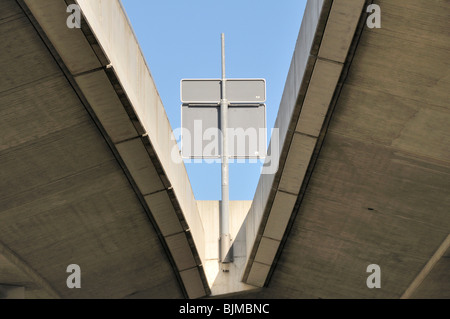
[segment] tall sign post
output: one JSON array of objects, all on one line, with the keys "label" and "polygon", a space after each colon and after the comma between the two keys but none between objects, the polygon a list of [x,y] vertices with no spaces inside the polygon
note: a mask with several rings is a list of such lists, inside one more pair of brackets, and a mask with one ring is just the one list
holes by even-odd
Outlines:
[{"label": "tall sign post", "polygon": [[221,34],[222,50],[222,70],[221,93],[220,109],[221,111],[221,129],[222,131],[221,150],[222,164],[221,162],[222,198],[220,208],[220,258],[222,263],[229,263],[232,259],[232,252],[229,253],[231,244],[231,237],[229,233],[229,174],[228,151],[228,139],[227,135],[228,121],[228,102],[226,94],[226,85],[225,62],[225,38],[223,33]]},{"label": "tall sign post", "polygon": [[[233,262],[233,254],[231,244],[232,240],[229,227],[229,158],[264,158],[266,151],[266,119],[265,112],[266,88],[264,79],[227,79],[225,71],[225,38],[222,32],[221,37],[221,53],[222,75],[221,79],[185,79],[181,80],[180,92],[182,105],[181,113],[182,123],[181,150],[182,158],[216,158],[221,160],[221,180],[220,225],[219,243],[220,261],[225,264]],[[209,153],[204,149],[211,149],[210,144],[205,145],[207,138],[203,138],[211,128],[215,131],[221,130],[217,140],[217,148],[220,152]],[[251,140],[249,148],[243,147],[247,139]],[[239,141],[235,144],[236,136]],[[230,134],[229,129],[234,131]]]}]

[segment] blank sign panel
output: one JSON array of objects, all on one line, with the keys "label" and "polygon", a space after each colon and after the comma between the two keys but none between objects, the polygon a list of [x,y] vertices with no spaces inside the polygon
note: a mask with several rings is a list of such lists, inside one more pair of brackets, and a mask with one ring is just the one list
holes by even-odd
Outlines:
[{"label": "blank sign panel", "polygon": [[208,103],[219,104],[221,97],[221,80],[209,79],[201,79],[197,80],[193,79],[194,80],[181,80],[181,99],[182,103]]},{"label": "blank sign panel", "polygon": [[226,81],[227,97],[229,103],[265,103],[266,99],[266,89],[265,80],[261,79],[231,79]]},{"label": "blank sign panel", "polygon": [[[181,86],[180,90],[181,102],[185,104],[219,104],[221,99],[221,79],[186,79],[181,81]],[[266,83],[264,79],[226,79],[226,96],[229,103],[253,104],[261,104],[266,102]]]},{"label": "blank sign panel", "polygon": [[[182,105],[182,140],[181,145],[182,157],[187,158],[217,158],[221,156],[220,106],[192,106]],[[265,157],[267,144],[266,125],[266,112],[265,105],[251,106],[243,106],[230,106],[228,110],[228,143],[229,147],[228,151],[230,158],[261,158]]]}]

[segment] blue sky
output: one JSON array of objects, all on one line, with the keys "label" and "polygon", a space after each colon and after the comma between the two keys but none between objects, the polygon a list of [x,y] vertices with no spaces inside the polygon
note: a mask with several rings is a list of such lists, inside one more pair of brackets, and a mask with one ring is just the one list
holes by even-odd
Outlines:
[{"label": "blue sky", "polygon": [[[304,11],[306,0],[229,0],[225,1],[207,0],[121,0],[124,6],[144,54],[164,105],[173,129],[180,127],[180,80],[184,78],[221,78],[221,33],[225,33],[226,49],[226,74],[228,78],[266,78],[267,88],[267,124],[269,133],[274,124]],[[197,200],[217,200],[221,198],[221,171],[220,164],[185,164]],[[230,200],[252,200],[260,175],[260,164],[230,164]]]}]

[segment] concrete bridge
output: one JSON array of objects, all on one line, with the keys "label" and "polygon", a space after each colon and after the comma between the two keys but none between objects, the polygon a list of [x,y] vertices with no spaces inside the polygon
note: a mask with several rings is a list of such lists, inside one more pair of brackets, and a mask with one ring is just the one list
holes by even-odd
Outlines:
[{"label": "concrete bridge", "polygon": [[[253,201],[231,203],[234,263],[222,266],[217,259],[218,202],[196,202],[183,162],[179,156],[167,116],[148,67],[119,0],[0,0],[0,298],[188,298],[215,297],[252,298],[450,298],[450,64],[449,1],[341,0],[308,0],[275,126],[281,134],[271,145],[280,145],[279,168],[276,173],[261,176]],[[81,266],[81,289],[68,289],[66,266],[73,264]],[[78,4],[82,11],[81,28],[67,28],[67,5]],[[368,265],[377,264],[381,270],[381,288],[367,288]],[[377,4],[382,10],[381,28],[369,28],[367,6]]]}]

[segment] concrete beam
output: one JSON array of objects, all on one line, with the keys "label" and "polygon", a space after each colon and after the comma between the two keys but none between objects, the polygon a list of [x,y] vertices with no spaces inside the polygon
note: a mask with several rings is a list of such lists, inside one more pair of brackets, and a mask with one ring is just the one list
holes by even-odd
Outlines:
[{"label": "concrete beam", "polygon": [[[308,158],[298,160],[295,164],[299,165],[299,182],[292,178],[290,192],[296,193],[297,186],[301,185],[291,220],[275,259],[276,267],[266,268],[276,244],[260,233],[253,236],[265,249],[256,251],[247,280],[267,287],[260,293],[251,295],[260,298],[269,298],[275,295],[284,298],[399,298],[408,286],[415,287],[409,295],[413,298],[440,298],[449,296],[449,250],[443,242],[449,231],[448,197],[449,156],[445,141],[448,134],[448,109],[446,84],[449,64],[444,54],[448,51],[448,33],[446,29],[446,16],[450,8],[449,3],[440,3],[431,7],[422,1],[409,1],[407,5],[382,0],[373,2],[381,6],[382,14],[382,29],[371,29],[367,27],[364,13],[360,16],[358,25],[347,25],[348,18],[365,11],[357,2],[333,1],[321,46],[317,48],[315,67],[304,98],[299,94],[297,104],[302,103],[295,132],[285,162],[281,164],[282,176],[289,167],[292,146],[298,133],[318,140],[305,178],[299,162],[308,166]],[[366,285],[366,266],[374,263],[380,265],[382,272],[382,289],[369,289]],[[254,211],[247,219],[248,230],[256,227],[250,223],[258,218],[268,227],[273,208],[269,215],[260,216]],[[337,66],[337,70],[325,72],[339,79],[328,82],[329,78],[317,76],[319,63],[323,66]],[[275,175],[267,202],[271,203],[282,184]],[[345,13],[339,5],[344,3],[355,11]],[[287,83],[287,91],[291,91],[295,84]],[[288,80],[299,78],[295,73],[288,76]],[[309,65],[298,60],[295,66]],[[321,86],[314,85],[316,76]],[[327,99],[332,103],[326,111]],[[309,150],[305,146],[298,155]],[[344,60],[343,74],[339,70]],[[350,48],[340,45],[351,43]],[[267,273],[270,281],[263,279]],[[311,95],[322,90],[322,94]],[[286,101],[294,99],[287,96]]]},{"label": "concrete beam", "polygon": [[328,19],[326,28],[323,37],[318,56],[324,59],[341,63],[345,63],[349,49],[354,37],[358,22],[365,8],[364,7],[366,1],[362,0],[334,0]]},{"label": "concrete beam", "polygon": [[[82,29],[69,29],[66,25],[66,20],[70,14],[66,12],[67,2],[62,0],[38,1],[23,0],[48,40],[48,44],[77,92],[104,131],[110,145],[135,189],[167,250],[189,297],[200,297],[210,293],[202,266],[204,255],[204,232],[189,180],[166,114],[152,77],[126,15],[119,1],[77,1],[83,14]],[[193,268],[197,269],[198,275],[185,280],[180,272]],[[198,287],[203,287],[203,293],[200,293]]]},{"label": "concrete beam", "polygon": [[[249,257],[243,277],[244,282],[261,287],[266,283],[269,272],[287,228],[314,152],[340,78],[346,58],[362,13],[365,1],[338,0],[333,2],[327,1],[308,1],[284,91],[275,127],[280,130],[278,144],[281,148],[280,157],[280,168],[276,174],[261,176],[250,212],[245,224]],[[270,147],[277,144],[271,141]],[[263,213],[257,213],[261,209]]]},{"label": "concrete beam", "polygon": [[117,144],[126,140],[139,137],[140,135],[131,121],[118,96],[109,80],[105,72],[103,69],[78,76],[75,76],[75,80],[84,95],[98,117],[102,125],[110,137],[113,143]]},{"label": "concrete beam", "polygon": [[66,26],[66,22],[69,15],[66,11],[67,7],[66,1],[58,0],[38,1],[30,0],[23,0],[31,11],[39,24],[42,28],[54,46],[60,56],[72,74],[78,74],[103,67],[84,35],[81,29],[75,28],[71,29]]},{"label": "concrete beam", "polygon": [[144,129],[164,173],[170,184],[168,188],[172,189],[184,217],[188,224],[202,260],[203,260],[204,234],[196,203],[182,159],[165,110],[150,72],[128,19],[119,1],[100,1],[94,2],[87,0],[77,0],[85,17],[110,65],[119,81],[131,104],[134,113]]}]

